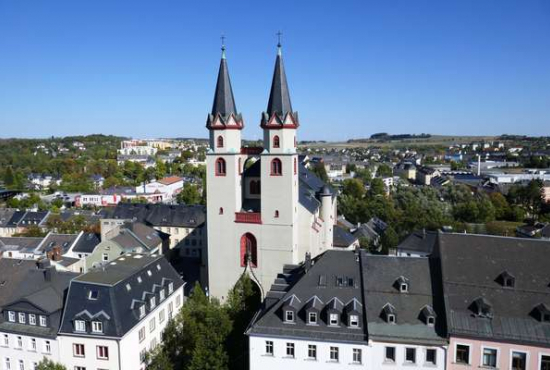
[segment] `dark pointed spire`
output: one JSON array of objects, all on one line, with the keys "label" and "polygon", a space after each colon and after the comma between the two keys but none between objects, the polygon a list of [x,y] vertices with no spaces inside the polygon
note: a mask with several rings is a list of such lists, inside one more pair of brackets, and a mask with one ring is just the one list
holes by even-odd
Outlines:
[{"label": "dark pointed spire", "polygon": [[226,118],[231,114],[237,115],[237,112],[234,97],[230,80],[225,53],[225,46],[222,42],[222,54],[218,76],[216,87],[214,100],[211,114],[215,117],[218,113],[221,117]]},{"label": "dark pointed spire", "polygon": [[274,73],[271,88],[266,114],[267,113],[270,118],[275,114],[282,118],[288,113],[293,113],[292,109],[288,86],[282,58],[282,55],[280,39],[280,33],[278,33],[279,38],[279,42],[277,46],[278,50],[276,60]]}]

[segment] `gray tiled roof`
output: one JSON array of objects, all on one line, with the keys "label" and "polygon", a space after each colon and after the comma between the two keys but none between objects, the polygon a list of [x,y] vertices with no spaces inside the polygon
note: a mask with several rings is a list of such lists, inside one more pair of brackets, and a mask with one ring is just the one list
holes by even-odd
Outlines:
[{"label": "gray tiled roof", "polygon": [[39,254],[46,253],[52,251],[52,249],[56,247],[60,247],[62,251],[62,254],[66,253],[72,245],[78,236],[77,234],[65,234],[49,233],[44,239],[39,248],[35,251]]},{"label": "gray tiled roof", "polygon": [[150,204],[119,203],[112,211],[102,217],[107,218],[130,220],[138,221],[151,226],[194,227],[198,227],[204,224],[206,217],[206,211],[204,206],[194,205],[190,206],[184,205]]},{"label": "gray tiled roof", "polygon": [[47,316],[48,327],[42,328],[28,324],[11,323],[4,320],[5,316],[0,316],[0,330],[9,332],[40,336],[54,337],[59,327],[65,294],[71,280],[79,274],[74,273],[57,271],[54,267],[38,268],[37,261],[21,261],[10,259],[1,259],[0,264],[0,281],[4,283],[0,291],[0,305],[3,310],[12,310],[16,312],[32,313]]},{"label": "gray tiled roof", "polygon": [[[445,342],[445,324],[443,308],[443,297],[440,288],[437,266],[432,266],[428,258],[396,257],[363,254],[363,275],[369,336],[374,339],[395,341],[431,343],[436,344]],[[427,305],[436,310],[436,326],[428,326],[422,313]],[[384,307],[389,304],[393,307],[396,319],[395,324],[388,323],[382,312]],[[397,282],[401,278],[408,283],[408,292],[400,292]]]},{"label": "gray tiled roof", "polygon": [[[301,270],[299,279],[277,303],[263,310],[247,332],[250,335],[268,335],[295,338],[314,338],[322,340],[333,340],[354,343],[366,341],[366,329],[363,324],[363,313],[360,312],[361,328],[351,328],[347,326],[344,306],[355,299],[361,302],[362,298],[360,271],[360,264],[356,259],[355,253],[343,251],[328,251],[315,259],[312,268],[306,273]],[[306,325],[305,310],[311,306],[312,299],[318,300],[317,304],[320,310],[319,325]],[[282,309],[290,298],[296,306],[297,317],[294,324],[284,322]],[[331,304],[339,310],[343,310],[340,325],[335,327],[327,325],[327,310]],[[343,284],[339,286],[337,282],[338,277],[342,279]],[[349,279],[353,280],[349,286]]]},{"label": "gray tiled roof", "polygon": [[[122,337],[140,321],[139,314],[139,307],[145,303],[147,314],[151,310],[148,301],[151,297],[156,296],[157,305],[160,301],[159,290],[164,289],[168,298],[168,283],[173,283],[174,292],[184,284],[178,274],[163,256],[126,254],[100,268],[94,269],[72,281],[68,292],[67,301],[61,325],[60,333],[74,334],[74,319],[80,318],[87,320],[95,319],[103,322],[104,336]],[[96,299],[89,299],[91,291],[97,292]]]},{"label": "gray tiled roof", "polygon": [[[528,239],[459,234],[439,234],[435,254],[440,258],[442,272],[448,330],[451,335],[466,336],[485,339],[510,341],[527,344],[550,346],[550,323],[541,322],[535,313],[535,308],[541,304],[550,305],[550,242]],[[491,307],[491,315],[479,315],[473,308],[472,303],[482,297]],[[504,287],[500,278],[505,271],[516,279],[513,287]]]},{"label": "gray tiled roof", "polygon": [[100,235],[95,233],[85,232],[78,240],[73,248],[73,253],[90,253],[90,255],[94,251],[96,246],[101,242]]},{"label": "gray tiled roof", "polygon": [[347,247],[354,243],[357,239],[357,236],[355,236],[342,227],[337,225],[335,225],[333,229],[333,245],[336,247]]},{"label": "gray tiled roof", "polygon": [[427,231],[416,231],[408,236],[408,237],[395,248],[398,250],[404,250],[424,253],[431,254],[435,245],[437,238],[437,232]]},{"label": "gray tiled roof", "polygon": [[266,112],[270,118],[276,113],[279,117],[283,117],[288,113],[293,113],[287,81],[283,62],[281,54],[279,53],[276,58],[275,68],[272,81],[269,99]]}]

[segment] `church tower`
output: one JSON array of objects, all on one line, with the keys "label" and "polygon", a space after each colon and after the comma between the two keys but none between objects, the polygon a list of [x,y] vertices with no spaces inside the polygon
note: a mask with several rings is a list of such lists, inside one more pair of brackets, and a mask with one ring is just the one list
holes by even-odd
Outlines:
[{"label": "church tower", "polygon": [[222,54],[212,109],[207,118],[206,126],[209,131],[209,138],[210,148],[206,155],[207,167],[206,185],[207,193],[207,204],[208,246],[207,259],[209,287],[216,289],[215,283],[221,281],[225,278],[215,274],[222,274],[227,267],[224,262],[235,258],[234,253],[228,244],[233,232],[235,213],[241,209],[242,201],[241,178],[242,169],[241,142],[241,131],[244,127],[242,117],[237,111],[228,70],[224,46],[222,46]]},{"label": "church tower", "polygon": [[[279,243],[291,249],[287,251],[287,261],[300,259],[297,253],[298,230],[296,226],[298,217],[298,156],[296,148],[296,133],[298,126],[298,113],[293,111],[283,62],[281,45],[280,42],[277,46],[277,54],[268,103],[266,111],[262,113],[261,124],[263,135],[264,150],[261,155],[261,206],[262,220],[265,225],[270,225],[279,237],[274,237],[271,242],[275,244]],[[271,245],[275,248],[280,249],[282,245]]]}]

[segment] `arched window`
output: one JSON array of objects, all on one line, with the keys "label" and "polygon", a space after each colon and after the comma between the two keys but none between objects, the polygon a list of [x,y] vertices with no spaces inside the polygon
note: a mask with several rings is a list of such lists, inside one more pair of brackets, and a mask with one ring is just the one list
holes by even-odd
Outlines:
[{"label": "arched window", "polygon": [[275,135],[273,138],[273,148],[279,148],[280,146],[280,141],[279,136]]},{"label": "arched window", "polygon": [[279,218],[279,211],[277,210],[275,210],[274,218],[275,216],[275,218]]},{"label": "arched window", "polygon": [[224,144],[224,140],[222,136],[218,136],[217,139],[217,147],[219,148],[223,148]]},{"label": "arched window", "polygon": [[245,267],[249,261],[251,267],[257,267],[257,245],[256,238],[250,233],[246,233],[241,237],[240,244],[240,252],[241,267]]},{"label": "arched window", "polygon": [[276,158],[272,160],[271,165],[271,175],[274,176],[281,176],[282,174],[282,163],[280,159]]},{"label": "arched window", "polygon": [[249,188],[250,194],[253,195],[258,195],[261,193],[260,188],[260,181],[258,180],[252,180],[250,183]]},{"label": "arched window", "polygon": [[224,159],[223,158],[219,158],[216,160],[215,167],[215,172],[216,176],[225,176],[226,174],[226,163]]},{"label": "arched window", "polygon": [[223,215],[224,209],[223,211],[223,207],[220,207],[219,210],[219,214],[222,215]]}]

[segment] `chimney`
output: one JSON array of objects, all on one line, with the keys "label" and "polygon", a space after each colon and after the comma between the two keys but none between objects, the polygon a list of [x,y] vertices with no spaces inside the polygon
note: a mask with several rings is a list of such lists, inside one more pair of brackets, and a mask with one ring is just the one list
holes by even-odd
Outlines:
[{"label": "chimney", "polygon": [[304,268],[306,273],[308,272],[312,265],[311,256],[312,255],[308,252],[306,252],[305,257]]},{"label": "chimney", "polygon": [[55,271],[55,267],[53,266],[49,266],[44,269],[44,277],[45,281],[46,281],[50,282]]}]

